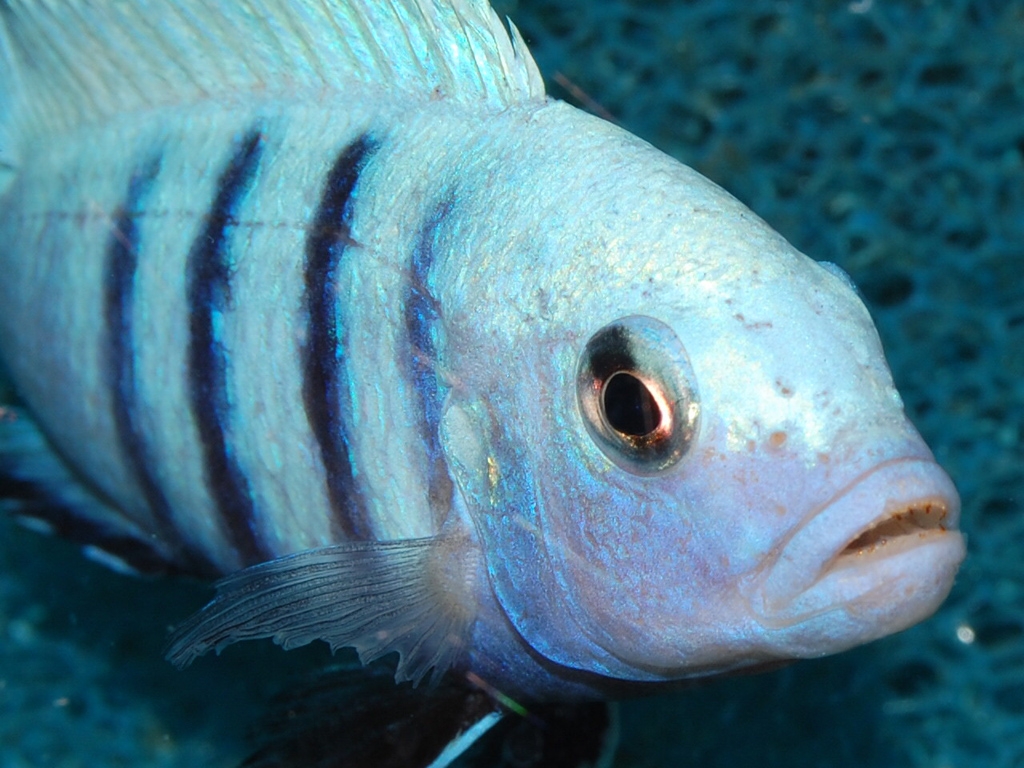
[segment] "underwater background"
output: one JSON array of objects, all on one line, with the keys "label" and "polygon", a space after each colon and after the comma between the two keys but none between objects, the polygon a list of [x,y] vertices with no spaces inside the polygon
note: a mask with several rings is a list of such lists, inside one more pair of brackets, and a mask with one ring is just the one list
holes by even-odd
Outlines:
[{"label": "underwater background", "polygon": [[[854,2],[788,2],[784,0],[505,0],[494,4],[514,19],[533,49],[553,95],[603,114],[708,176],[738,197],[806,254],[840,264],[855,279],[873,315],[909,414],[960,489],[969,553],[951,596],[937,616],[906,632],[842,655],[622,705],[618,768],[665,766],[871,766],[1017,768],[1024,766],[1024,231],[1024,3],[981,0],[858,0]],[[267,643],[241,645],[179,673],[162,660],[167,628],[199,607],[212,592],[198,583],[123,578],[84,558],[74,545],[35,534],[0,517],[0,766],[235,766],[246,754],[245,729],[264,711],[268,697],[296,674],[330,661],[323,645],[287,653]]]}]

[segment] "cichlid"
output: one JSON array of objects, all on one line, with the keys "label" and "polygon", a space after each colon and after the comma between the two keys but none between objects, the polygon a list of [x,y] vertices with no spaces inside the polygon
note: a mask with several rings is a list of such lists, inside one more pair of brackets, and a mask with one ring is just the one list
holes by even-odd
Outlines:
[{"label": "cichlid", "polygon": [[2,0],[0,20],[0,354],[24,406],[0,419],[0,470],[15,513],[85,542],[91,553],[127,570],[225,576],[213,601],[176,631],[168,655],[177,665],[238,640],[269,637],[288,648],[316,640],[356,648],[365,662],[396,651],[398,681],[449,674],[523,701],[595,699],[680,680],[837,652],[908,627],[931,614],[947,595],[964,552],[957,492],[905,415],[869,314],[842,270],[807,259],[721,188],[622,129],[549,98],[521,35],[480,0],[157,2]]}]

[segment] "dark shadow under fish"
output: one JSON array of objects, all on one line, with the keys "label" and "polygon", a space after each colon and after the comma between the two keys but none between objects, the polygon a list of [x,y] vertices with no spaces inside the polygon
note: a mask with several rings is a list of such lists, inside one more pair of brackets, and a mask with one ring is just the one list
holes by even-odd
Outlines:
[{"label": "dark shadow under fish", "polygon": [[394,685],[394,664],[376,663],[364,668],[354,662],[339,664],[319,672],[274,698],[269,714],[252,728],[253,752],[241,763],[240,768],[442,768],[594,768],[610,765],[619,738],[616,705],[600,702],[534,706],[514,712],[496,703],[486,692],[448,678],[436,686]]}]

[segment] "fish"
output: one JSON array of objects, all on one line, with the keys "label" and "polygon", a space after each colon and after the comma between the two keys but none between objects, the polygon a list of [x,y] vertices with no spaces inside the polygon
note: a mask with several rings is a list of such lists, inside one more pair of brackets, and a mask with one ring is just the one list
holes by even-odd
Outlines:
[{"label": "fish", "polygon": [[448,685],[491,702],[449,727],[463,748],[510,712],[553,704],[604,701],[838,652],[907,628],[932,614],[948,594],[965,553],[956,489],[904,412],[870,314],[840,267],[807,258],[722,188],[625,130],[546,95],[542,76],[519,31],[481,0],[174,1],[131,4],[108,0],[1,0],[0,28],[0,357],[20,400],[0,418],[0,493],[18,520],[81,541],[87,554],[120,571],[219,578],[214,599],[173,630],[167,658],[180,667],[238,641],[269,638],[287,649],[318,641],[356,650],[363,664],[392,658],[394,679],[437,691]]}]

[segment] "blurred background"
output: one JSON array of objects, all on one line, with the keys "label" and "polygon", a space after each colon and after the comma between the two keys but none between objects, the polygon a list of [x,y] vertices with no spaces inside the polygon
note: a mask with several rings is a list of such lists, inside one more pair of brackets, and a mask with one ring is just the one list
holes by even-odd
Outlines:
[{"label": "blurred background", "polygon": [[[518,24],[546,76],[550,94],[614,120],[727,188],[809,256],[841,265],[860,287],[876,322],[908,412],[961,490],[969,555],[950,598],[938,615],[912,630],[840,656],[623,705],[619,768],[666,766],[1020,768],[1024,763],[1024,277],[1024,3],[981,0],[861,0],[852,3],[769,0],[517,0],[498,0],[495,7]],[[269,644],[244,644],[179,674],[161,659],[168,624],[194,611],[211,593],[200,585],[123,578],[83,558],[76,547],[25,530],[0,518],[0,766],[233,766],[245,755],[244,731],[290,674],[325,663],[322,646],[285,654]]]}]

